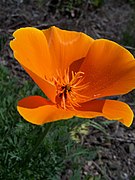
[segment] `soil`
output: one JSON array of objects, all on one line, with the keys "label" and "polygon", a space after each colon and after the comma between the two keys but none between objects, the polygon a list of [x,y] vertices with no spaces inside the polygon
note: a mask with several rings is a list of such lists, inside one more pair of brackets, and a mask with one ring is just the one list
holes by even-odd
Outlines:
[{"label": "soil", "polygon": [[[110,39],[119,43],[122,43],[123,37],[123,33],[127,32],[134,18],[134,8],[128,1],[124,0],[113,1],[115,0],[106,0],[100,5],[93,4],[91,1],[83,1],[79,4],[76,0],[73,7],[72,2],[69,7],[68,1],[54,0],[45,1],[41,0],[37,1],[27,0],[7,0],[9,1],[2,0],[0,3],[0,39],[2,39],[3,43],[1,46],[1,62],[6,66],[12,71],[13,75],[17,76],[21,78],[28,78],[27,76],[18,63],[14,61],[12,52],[8,45],[9,41],[12,37],[12,33],[18,28],[28,26],[32,26],[36,27],[40,29],[44,29],[54,25],[59,27],[65,29],[75,30],[84,32],[94,38],[105,38]],[[105,179],[110,180],[128,180],[135,179],[135,123],[133,123],[131,127],[127,128],[122,125],[118,123],[110,124],[108,130],[109,138],[104,137],[102,132],[91,128],[90,133],[85,139],[83,143],[84,146],[90,146],[88,147],[96,146],[100,147],[100,151],[97,158],[93,161],[86,162],[82,170],[82,178],[83,180],[83,175],[87,175],[90,171],[93,176],[96,176],[100,174],[104,176]],[[133,97],[135,93],[134,91],[126,95],[122,96],[120,100],[128,103],[132,108],[135,112],[135,109]],[[69,176],[68,169],[62,177],[62,179],[68,179]]]}]

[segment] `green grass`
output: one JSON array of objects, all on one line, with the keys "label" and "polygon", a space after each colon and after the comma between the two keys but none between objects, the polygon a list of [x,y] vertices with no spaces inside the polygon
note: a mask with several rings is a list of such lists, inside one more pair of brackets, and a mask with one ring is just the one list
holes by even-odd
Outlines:
[{"label": "green grass", "polygon": [[[81,145],[81,143],[77,142],[75,138],[73,138],[78,132],[77,128],[80,128],[79,133],[84,135],[87,134],[88,128],[86,128],[88,120],[86,120],[75,118],[65,121],[58,121],[54,123],[51,129],[43,142],[39,147],[33,154],[30,159],[26,159],[28,153],[34,146],[40,135],[43,130],[49,124],[42,126],[37,126],[29,123],[24,120],[18,113],[16,109],[16,105],[18,100],[24,97],[31,95],[42,95],[42,93],[35,84],[31,81],[25,81],[20,83],[21,80],[12,76],[8,70],[4,67],[0,65],[0,103],[1,101],[0,110],[0,158],[1,162],[0,167],[0,179],[9,180],[42,180],[40,179],[55,180],[60,179],[61,174],[64,173],[67,168],[71,169],[73,173],[70,179],[77,179],[79,180],[81,176],[80,171],[83,166],[83,163],[87,160],[94,159],[97,153],[97,149],[90,149]],[[83,131],[81,131],[83,127]]]},{"label": "green grass", "polygon": [[131,5],[135,5],[135,0],[127,0],[127,2]]}]

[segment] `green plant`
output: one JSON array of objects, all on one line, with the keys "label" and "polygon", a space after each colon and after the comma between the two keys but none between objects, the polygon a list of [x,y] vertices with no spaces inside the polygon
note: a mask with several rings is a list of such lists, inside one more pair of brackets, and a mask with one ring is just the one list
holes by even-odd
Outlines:
[{"label": "green plant", "polygon": [[85,120],[76,118],[66,121],[59,121],[54,123],[51,130],[43,142],[27,161],[28,162],[24,161],[27,157],[28,152],[32,149],[41,133],[46,125],[42,126],[36,126],[26,122],[20,116],[17,112],[16,108],[17,100],[25,96],[37,94],[43,94],[32,81],[25,81],[20,83],[20,79],[18,79],[11,75],[9,71],[4,67],[0,65],[0,85],[0,100],[1,104],[0,109],[0,122],[1,126],[0,135],[0,157],[1,161],[0,170],[0,179],[13,180],[19,179],[24,180],[30,180],[34,179],[38,180],[42,179],[46,179],[50,180],[55,179],[59,179],[61,173],[65,171],[67,167],[67,162],[70,162],[70,167],[73,173],[72,179],[80,176],[77,170],[82,168],[84,160],[90,160],[95,158],[98,150],[93,148],[91,149],[84,147],[80,144],[73,141],[70,137],[70,131],[75,128],[78,124],[83,124]]},{"label": "green plant", "polygon": [[94,6],[98,8],[99,7],[104,3],[104,0],[90,0],[90,3]]}]

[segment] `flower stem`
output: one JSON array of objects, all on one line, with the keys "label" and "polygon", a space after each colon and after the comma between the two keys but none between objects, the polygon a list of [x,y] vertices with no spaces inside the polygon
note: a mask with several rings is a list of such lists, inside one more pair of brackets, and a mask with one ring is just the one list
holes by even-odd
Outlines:
[{"label": "flower stem", "polygon": [[46,126],[44,128],[44,129],[37,139],[37,140],[34,146],[28,153],[22,163],[23,166],[28,162],[36,151],[43,141],[50,129],[52,125],[52,123],[50,123],[46,124]]}]

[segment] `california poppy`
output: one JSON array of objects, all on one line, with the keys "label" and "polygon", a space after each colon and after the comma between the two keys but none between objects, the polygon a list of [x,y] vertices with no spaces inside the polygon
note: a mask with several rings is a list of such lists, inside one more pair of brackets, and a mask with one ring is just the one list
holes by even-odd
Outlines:
[{"label": "california poppy", "polygon": [[103,116],[110,120],[117,120],[129,127],[133,120],[133,113],[129,106],[125,103],[120,101],[103,99],[105,97],[124,94],[135,88],[135,60],[131,53],[123,47],[112,41],[104,39],[99,39],[95,40],[83,33],[79,32],[62,30],[54,26],[46,30],[41,30],[31,27],[21,28],[14,32],[14,39],[9,43],[12,49],[15,57],[22,66],[40,88],[44,92],[48,99],[38,96],[30,96],[23,99],[18,102],[17,108],[22,117],[31,123],[40,125],[45,123],[63,119],[67,119],[75,116],[83,118],[93,118],[99,116]]}]

